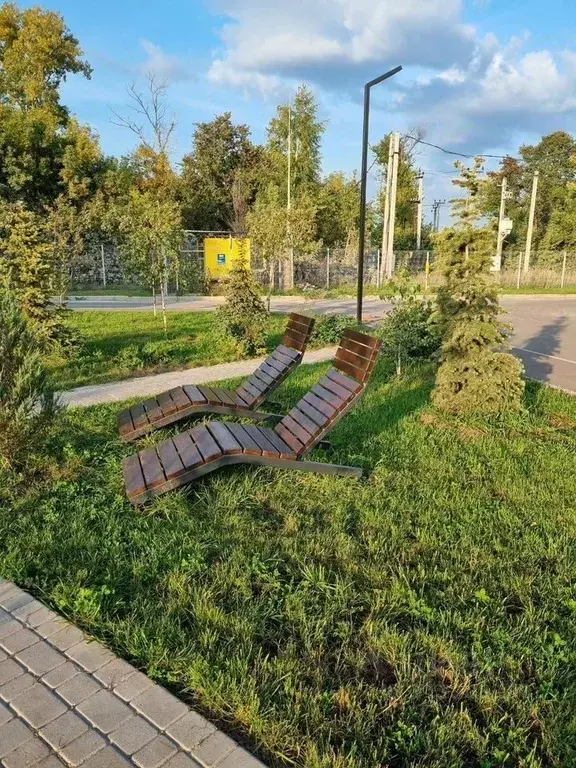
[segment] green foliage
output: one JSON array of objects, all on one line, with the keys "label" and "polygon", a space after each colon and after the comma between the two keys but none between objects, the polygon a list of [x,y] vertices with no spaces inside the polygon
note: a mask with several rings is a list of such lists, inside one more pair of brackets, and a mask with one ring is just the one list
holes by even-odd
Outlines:
[{"label": "green foliage", "polygon": [[240,356],[248,357],[260,354],[265,350],[266,344],[265,332],[268,313],[260,297],[258,286],[255,282],[251,272],[240,258],[231,271],[226,283],[225,292],[226,300],[224,305],[216,311],[223,335],[231,337]]},{"label": "green foliage", "polygon": [[[332,452],[314,451],[311,459],[363,466],[372,473],[368,482],[255,467],[222,469],[196,481],[190,488],[155,500],[144,515],[124,499],[121,460],[135,451],[117,438],[117,404],[66,411],[49,446],[46,476],[25,485],[12,476],[0,484],[0,573],[35,594],[202,711],[213,722],[223,722],[269,766],[301,768],[545,768],[576,765],[574,636],[576,628],[574,475],[576,471],[576,400],[544,386],[528,383],[527,412],[494,423],[487,419],[445,417],[429,407],[431,367],[413,368],[407,377],[389,382],[394,366],[382,359],[363,399],[331,434]],[[285,413],[324,374],[330,364],[301,366],[276,393]],[[162,441],[182,427],[146,438],[147,446]]]},{"label": "green foliage", "polygon": [[326,345],[339,344],[342,336],[346,330],[354,330],[359,329],[356,319],[349,315],[341,314],[329,314],[325,315],[316,315],[314,328],[310,338],[310,344],[313,346],[322,346]]},{"label": "green foliage", "polygon": [[408,362],[434,359],[438,354],[441,344],[440,334],[437,326],[431,321],[434,309],[433,302],[422,297],[422,289],[419,283],[415,282],[406,271],[400,271],[395,279],[388,282],[385,290],[379,298],[391,300],[392,309],[380,324],[376,335],[383,341],[382,353],[396,360],[397,375],[400,375]]},{"label": "green foliage", "polygon": [[0,468],[18,467],[25,463],[28,453],[35,453],[41,450],[57,410],[53,393],[49,385],[42,358],[42,345],[34,328],[18,307],[18,300],[8,281],[4,278],[0,283]]},{"label": "green foliage", "polygon": [[435,404],[443,410],[456,413],[501,413],[508,410],[520,410],[524,384],[522,377],[522,364],[516,358],[499,351],[506,343],[505,328],[499,320],[498,288],[488,282],[493,250],[493,234],[491,228],[475,226],[481,214],[479,174],[482,164],[478,158],[473,168],[468,169],[457,163],[463,177],[454,183],[466,190],[466,197],[454,200],[454,214],[458,219],[457,223],[437,236],[436,245],[444,283],[438,290],[435,318],[443,338],[442,361],[437,377],[433,399]]},{"label": "green foliage", "polygon": [[352,249],[357,245],[360,206],[358,178],[354,175],[348,179],[343,172],[334,172],[325,179],[319,188],[318,201],[318,213],[317,217],[318,233],[324,245],[328,247],[339,246]]}]

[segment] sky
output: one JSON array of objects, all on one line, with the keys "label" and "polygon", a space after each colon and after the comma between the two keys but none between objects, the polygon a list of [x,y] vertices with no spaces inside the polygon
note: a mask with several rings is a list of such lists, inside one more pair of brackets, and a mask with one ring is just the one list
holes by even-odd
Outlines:
[{"label": "sky", "polygon": [[[94,128],[106,153],[120,155],[133,150],[135,138],[125,129],[114,124],[112,110],[122,111],[127,103],[126,85],[151,70],[170,81],[169,103],[178,123],[172,150],[176,162],[190,149],[194,125],[229,110],[235,122],[249,124],[254,141],[264,141],[267,125],[278,104],[287,102],[302,81],[315,90],[327,127],[323,147],[323,171],[352,171],[360,165],[363,84],[400,63],[404,70],[373,90],[370,137],[373,144],[392,129],[407,132],[416,125],[425,129],[425,140],[464,153],[515,154],[521,144],[537,141],[541,135],[558,129],[576,133],[576,3],[572,0],[312,0],[80,0],[46,0],[41,4],[62,14],[94,71],[90,81],[74,75],[63,86],[62,99],[77,117]],[[417,160],[425,173],[425,218],[430,218],[432,199],[452,197],[453,157],[424,146]],[[372,168],[369,188],[373,193],[378,185],[377,169]],[[487,160],[487,170],[499,161]]]}]

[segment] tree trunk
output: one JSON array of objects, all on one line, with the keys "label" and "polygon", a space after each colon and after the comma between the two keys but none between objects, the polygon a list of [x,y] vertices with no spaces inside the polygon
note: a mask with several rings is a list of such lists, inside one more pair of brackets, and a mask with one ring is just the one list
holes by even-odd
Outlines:
[{"label": "tree trunk", "polygon": [[165,300],[165,289],[164,284],[162,281],[160,285],[161,295],[161,302],[163,321],[165,335],[167,335],[167,320]]},{"label": "tree trunk", "polygon": [[267,299],[267,306],[268,312],[270,312],[271,304],[271,295],[274,288],[275,270],[275,263],[273,259],[270,259],[269,266],[269,281]]},{"label": "tree trunk", "polygon": [[155,284],[152,285],[153,303],[153,312],[155,319],[157,316],[157,312],[156,295],[156,291]]}]

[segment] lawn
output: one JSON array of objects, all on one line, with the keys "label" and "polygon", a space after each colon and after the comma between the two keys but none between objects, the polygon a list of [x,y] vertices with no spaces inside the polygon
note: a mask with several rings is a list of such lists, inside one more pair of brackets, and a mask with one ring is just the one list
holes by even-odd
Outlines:
[{"label": "lawn", "polygon": [[[134,509],[124,500],[120,461],[134,449],[115,438],[116,405],[71,411],[64,416],[45,458],[36,460],[36,479],[6,476],[0,484],[0,574],[17,582],[137,664],[255,750],[270,765],[306,768],[444,767],[480,768],[576,765],[576,503],[576,401],[566,395],[529,383],[526,414],[494,423],[446,418],[430,408],[431,369],[415,369],[402,381],[390,381],[391,369],[382,361],[364,400],[334,431],[332,453],[314,452],[313,458],[361,465],[373,472],[366,481],[308,475],[265,468],[233,467],[202,478],[191,490],[164,496],[142,511]],[[324,365],[303,367],[279,390],[285,405],[294,402],[326,369]]]},{"label": "lawn", "polygon": [[[138,311],[114,312],[85,311],[67,313],[66,323],[81,335],[83,342],[72,356],[54,355],[46,361],[51,380],[57,389],[69,389],[87,384],[94,384],[147,374],[232,361],[238,358],[233,342],[221,335],[215,325],[215,313],[175,311],[168,314],[168,331],[165,336],[161,315],[155,318],[152,312]],[[272,350],[279,342],[287,320],[285,315],[275,314],[270,317],[268,332],[268,347]]]}]

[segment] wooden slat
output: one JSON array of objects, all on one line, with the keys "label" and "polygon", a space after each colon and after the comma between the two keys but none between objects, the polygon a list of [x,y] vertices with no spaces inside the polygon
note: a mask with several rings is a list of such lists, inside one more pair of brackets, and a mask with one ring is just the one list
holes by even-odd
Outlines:
[{"label": "wooden slat", "polygon": [[153,422],[162,418],[163,414],[162,410],[156,398],[153,398],[142,403],[147,415],[149,421],[152,425]]},{"label": "wooden slat", "polygon": [[146,492],[146,482],[141,467],[138,455],[133,455],[125,458],[122,465],[126,491],[129,498]]},{"label": "wooden slat", "polygon": [[237,394],[245,401],[247,408],[252,408],[254,404],[259,397],[254,395],[253,393],[247,390],[244,384],[237,390]]},{"label": "wooden slat", "polygon": [[227,455],[233,455],[242,453],[242,447],[228,428],[229,425],[223,422],[211,422],[206,425],[212,435],[220,447],[223,453]]},{"label": "wooden slat", "polygon": [[183,410],[191,406],[191,402],[189,398],[186,394],[182,387],[178,387],[170,391],[171,396],[176,405],[178,410]]},{"label": "wooden slat", "polygon": [[176,412],[177,408],[176,404],[173,401],[169,392],[166,392],[158,395],[157,399],[162,411],[165,416],[171,415],[172,413]]},{"label": "wooden slat", "polygon": [[283,426],[289,430],[300,442],[304,447],[311,441],[311,435],[293,419],[292,419],[290,415],[286,415],[282,421]]},{"label": "wooden slat", "polygon": [[347,401],[353,396],[353,392],[346,388],[342,386],[328,376],[325,376],[320,380],[319,385],[332,392],[336,395],[343,401]]},{"label": "wooden slat", "polygon": [[359,355],[365,359],[372,360],[374,356],[378,354],[378,350],[374,348],[349,339],[344,337],[340,343],[341,348]]},{"label": "wooden slat", "polygon": [[302,399],[297,403],[296,407],[304,413],[309,419],[320,427],[325,427],[329,420],[329,417],[320,412],[309,404],[306,400]]},{"label": "wooden slat", "polygon": [[296,406],[290,410],[287,416],[289,416],[303,428],[312,436],[316,434],[321,428],[311,420]]},{"label": "wooden slat", "polygon": [[130,409],[126,409],[119,412],[117,418],[119,431],[120,435],[127,435],[134,431],[134,427],[131,414]]},{"label": "wooden slat", "polygon": [[338,384],[354,393],[356,393],[362,389],[362,385],[355,379],[349,377],[331,368],[327,373],[327,377]]},{"label": "wooden slat", "polygon": [[252,377],[243,383],[243,389],[250,393],[257,398],[261,397],[263,393],[267,388],[265,384],[259,380],[252,381]]},{"label": "wooden slat", "polygon": [[288,364],[283,362],[279,360],[273,355],[268,359],[268,365],[276,371],[276,376],[283,375],[287,368],[288,368]]},{"label": "wooden slat", "polygon": [[260,367],[257,369],[249,380],[253,377],[264,383],[267,388],[273,387],[275,383],[275,379],[271,376]]},{"label": "wooden slat", "polygon": [[261,450],[259,446],[253,438],[249,434],[242,425],[234,423],[229,423],[228,427],[233,434],[237,441],[241,444],[243,452],[249,455],[261,455]]},{"label": "wooden slat", "polygon": [[343,361],[348,363],[359,369],[363,374],[367,369],[371,361],[351,351],[339,347],[336,354],[336,361]]},{"label": "wooden slat", "polygon": [[336,367],[359,382],[363,383],[367,377],[365,371],[356,367],[350,363],[340,359],[336,359],[334,363]]},{"label": "wooden slat", "polygon": [[235,407],[236,402],[233,398],[233,394],[226,390],[218,388],[212,388],[218,395],[223,404],[231,407]]},{"label": "wooden slat", "polygon": [[188,432],[176,436],[173,440],[173,443],[180,457],[183,464],[187,470],[193,469],[203,464],[204,460],[195,444],[192,440]]},{"label": "wooden slat", "polygon": [[259,369],[273,380],[275,381],[280,375],[278,370],[270,365],[267,361],[262,364]]},{"label": "wooden slat", "polygon": [[342,409],[349,398],[347,397],[343,399],[342,397],[325,388],[319,383],[314,386],[311,391],[314,394],[334,407],[338,411]]},{"label": "wooden slat", "polygon": [[183,385],[182,388],[192,403],[198,404],[202,404],[207,402],[205,398],[197,387],[192,385]]},{"label": "wooden slat", "polygon": [[147,488],[152,488],[164,483],[166,478],[155,447],[150,447],[140,452],[139,457]]},{"label": "wooden slat", "polygon": [[374,349],[379,349],[381,345],[381,341],[380,340],[366,334],[351,330],[347,330],[344,335],[344,337],[360,343],[373,348]]},{"label": "wooden slat", "polygon": [[262,455],[265,456],[274,458],[279,456],[278,452],[272,444],[266,438],[255,425],[244,425],[242,427],[257,445],[260,450]]},{"label": "wooden slat", "polygon": [[[249,405],[251,398],[247,400],[243,398],[241,393],[240,389],[234,392],[233,396],[236,402],[237,408],[241,410],[248,410],[250,406]],[[245,397],[248,398],[248,394],[244,393]]]},{"label": "wooden slat", "polygon": [[294,361],[301,357],[301,352],[291,347],[286,346],[282,344],[276,348],[275,352],[282,354]]},{"label": "wooden slat", "polygon": [[218,405],[222,405],[222,402],[216,391],[210,387],[198,385],[198,389],[209,404]]},{"label": "wooden slat", "polygon": [[280,437],[297,453],[299,453],[304,449],[304,445],[296,438],[284,424],[285,423],[281,422],[275,427],[275,430]]},{"label": "wooden slat", "polygon": [[315,323],[314,317],[312,318],[294,313],[292,313],[289,317],[287,328],[295,327],[303,332],[309,332],[313,327]]},{"label": "wooden slat", "polygon": [[317,410],[324,414],[329,418],[331,418],[336,414],[337,410],[334,406],[318,397],[314,393],[308,392],[302,399],[309,404]]},{"label": "wooden slat", "polygon": [[196,445],[205,462],[208,462],[220,457],[222,453],[221,449],[212,436],[206,426],[202,424],[195,427],[188,432]]},{"label": "wooden slat", "polygon": [[257,428],[260,432],[264,432],[267,439],[275,448],[277,450],[280,457],[289,459],[294,457],[295,455],[294,451],[286,444],[274,430],[258,426]]},{"label": "wooden slat", "polygon": [[144,408],[142,404],[134,405],[130,410],[132,419],[135,429],[140,429],[148,425],[148,420],[147,415]]},{"label": "wooden slat", "polygon": [[301,352],[305,350],[308,340],[308,336],[303,335],[293,330],[290,330],[285,333],[283,341],[286,346],[292,348]]},{"label": "wooden slat", "polygon": [[157,446],[157,450],[166,478],[169,479],[181,475],[186,469],[173,443],[172,439],[164,441]]}]

